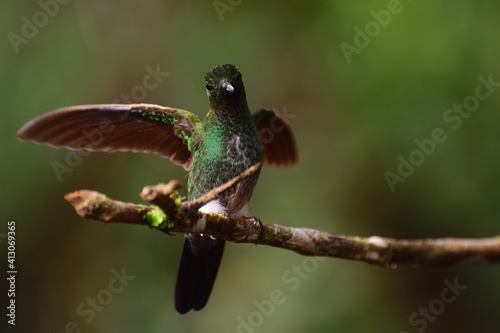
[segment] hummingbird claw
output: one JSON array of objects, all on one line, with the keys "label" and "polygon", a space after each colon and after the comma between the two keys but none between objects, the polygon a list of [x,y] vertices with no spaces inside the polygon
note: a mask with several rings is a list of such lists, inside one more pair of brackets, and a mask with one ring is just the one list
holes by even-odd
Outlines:
[{"label": "hummingbird claw", "polygon": [[220,215],[228,219],[231,219],[231,216],[226,212],[219,212],[218,215]]},{"label": "hummingbird claw", "polygon": [[251,220],[253,224],[257,226],[259,234],[259,239],[262,235],[264,227],[261,221],[256,217],[244,217],[244,219],[249,220]]}]

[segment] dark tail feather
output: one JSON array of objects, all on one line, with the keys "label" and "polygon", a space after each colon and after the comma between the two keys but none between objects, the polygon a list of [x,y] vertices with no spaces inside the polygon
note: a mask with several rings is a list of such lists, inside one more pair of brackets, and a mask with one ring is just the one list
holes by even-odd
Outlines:
[{"label": "dark tail feather", "polygon": [[180,314],[184,314],[192,309],[197,310],[201,310],[206,304],[210,295],[217,273],[219,267],[223,252],[225,241],[221,239],[215,239],[209,236],[203,236],[190,234],[186,234],[177,280],[175,294],[175,305],[176,309]]}]

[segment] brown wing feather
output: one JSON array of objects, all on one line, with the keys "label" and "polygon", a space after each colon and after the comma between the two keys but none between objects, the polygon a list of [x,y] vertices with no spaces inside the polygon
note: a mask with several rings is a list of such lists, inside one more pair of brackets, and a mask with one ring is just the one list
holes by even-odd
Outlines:
[{"label": "brown wing feather", "polygon": [[292,166],[298,164],[298,159],[295,141],[293,133],[287,121],[277,113],[270,109],[262,109],[253,113],[254,121],[263,146],[263,164],[277,167]]},{"label": "brown wing feather", "polygon": [[187,111],[149,104],[109,104],[107,105],[87,105],[64,108],[47,113],[28,122],[17,134],[20,140],[29,140],[57,147],[63,147],[77,150],[81,149],[106,152],[123,151],[143,152],[154,153],[170,158],[173,162],[189,170],[192,164],[192,155],[188,148],[187,139],[192,136],[200,119]]}]

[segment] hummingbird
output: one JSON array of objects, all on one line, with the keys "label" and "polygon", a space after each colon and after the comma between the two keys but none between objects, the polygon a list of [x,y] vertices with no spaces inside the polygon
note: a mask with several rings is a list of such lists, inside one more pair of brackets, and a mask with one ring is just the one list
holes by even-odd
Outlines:
[{"label": "hummingbird", "polygon": [[[204,77],[206,90],[210,104],[209,110],[203,120],[189,111],[151,104],[108,104],[72,106],[49,112],[30,121],[21,128],[17,135],[20,140],[29,140],[59,148],[108,152],[123,151],[154,153],[167,158],[188,171],[188,200],[194,200],[229,181],[257,163],[276,167],[293,166],[299,162],[293,133],[288,123],[279,113],[269,109],[261,109],[253,113],[249,109],[241,73],[235,65],[226,64],[212,68]],[[222,258],[225,241],[206,234],[186,233],[175,287],[175,308],[181,314],[204,308],[211,293]],[[199,209],[203,212],[221,214],[234,218],[248,218],[248,204],[260,174],[260,170]]]}]

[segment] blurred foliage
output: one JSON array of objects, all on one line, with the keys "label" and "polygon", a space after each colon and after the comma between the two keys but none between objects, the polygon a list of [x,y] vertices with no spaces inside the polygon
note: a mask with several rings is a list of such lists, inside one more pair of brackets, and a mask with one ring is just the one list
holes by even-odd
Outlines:
[{"label": "blurred foliage", "polygon": [[[50,164],[56,161],[64,164],[69,152],[17,141],[15,134],[25,122],[51,109],[70,105],[112,102],[141,85],[148,65],[170,74],[141,101],[179,107],[203,116],[209,108],[202,77],[212,66],[234,62],[243,73],[250,108],[271,107],[295,116],[289,119],[299,147],[300,166],[293,169],[264,169],[251,204],[251,213],[266,222],[313,228],[340,234],[377,235],[396,237],[485,237],[498,234],[500,181],[499,177],[500,91],[494,91],[455,131],[443,119],[444,112],[475,93],[479,75],[500,82],[499,3],[402,1],[390,21],[371,32],[370,43],[351,55],[349,63],[340,48],[341,42],[355,45],[356,27],[365,32],[366,24],[376,29],[375,16],[395,1],[348,2],[332,1],[218,1],[232,8],[219,16],[212,1],[83,1],[75,0],[61,6],[16,53],[7,34],[21,35],[25,16],[29,22],[42,9],[36,1],[3,1],[0,24],[4,38],[0,47],[2,104],[1,147],[3,151],[0,200],[4,233],[8,219],[17,221],[17,332],[62,332],[71,320],[84,332],[236,332],[241,320],[254,320],[253,332],[415,332],[423,326],[409,321],[410,316],[440,299],[445,279],[469,286],[426,325],[425,332],[485,332],[497,326],[500,270],[496,265],[467,267],[382,269],[361,263],[334,260],[318,261],[293,291],[283,276],[297,265],[312,264],[297,254],[267,247],[229,244],[208,306],[202,311],[180,316],[173,309],[173,291],[183,235],[169,237],[150,229],[127,225],[109,225],[80,219],[63,199],[65,193],[82,188],[97,189],[117,199],[139,202],[142,186],[176,178],[185,183],[185,171],[160,157],[129,153],[91,153],[59,182]],[[385,171],[397,173],[400,155],[407,159],[418,148],[414,141],[428,139],[435,128],[443,128],[447,137],[403,183],[397,183],[393,193],[384,176]],[[113,270],[122,271],[136,277],[89,321],[75,310],[107,287]],[[276,305],[268,316],[259,313],[255,303],[270,299],[272,290],[281,290],[286,301]]]}]

